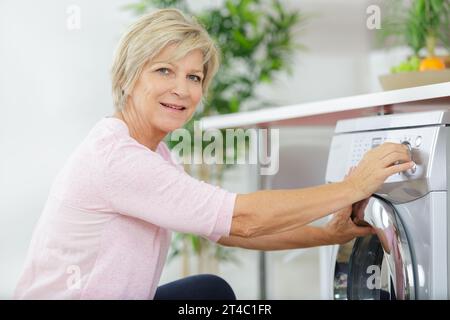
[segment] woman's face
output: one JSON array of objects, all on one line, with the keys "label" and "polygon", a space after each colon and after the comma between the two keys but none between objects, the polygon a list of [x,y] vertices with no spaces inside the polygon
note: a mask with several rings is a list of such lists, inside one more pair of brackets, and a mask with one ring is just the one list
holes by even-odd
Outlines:
[{"label": "woman's face", "polygon": [[204,77],[203,70],[203,55],[200,49],[192,51],[182,58],[176,61],[168,62],[168,59],[176,48],[176,45],[170,45],[165,48],[153,59],[146,64],[130,96],[134,110],[141,121],[152,130],[161,131],[167,134],[172,131],[183,126],[191,117],[200,101],[202,96],[202,82]]}]

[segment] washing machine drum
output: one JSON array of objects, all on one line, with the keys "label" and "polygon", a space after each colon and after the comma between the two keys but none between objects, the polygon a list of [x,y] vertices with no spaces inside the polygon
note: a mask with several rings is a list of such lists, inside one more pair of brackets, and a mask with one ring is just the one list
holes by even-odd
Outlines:
[{"label": "washing machine drum", "polygon": [[415,298],[415,286],[414,267],[412,260],[411,248],[408,241],[407,235],[400,218],[391,204],[380,197],[375,196],[353,206],[353,220],[360,225],[370,225],[375,229],[376,234],[358,238],[351,242],[340,246],[337,255],[334,276],[334,299],[364,300],[369,299],[379,300],[390,299],[406,300]]}]

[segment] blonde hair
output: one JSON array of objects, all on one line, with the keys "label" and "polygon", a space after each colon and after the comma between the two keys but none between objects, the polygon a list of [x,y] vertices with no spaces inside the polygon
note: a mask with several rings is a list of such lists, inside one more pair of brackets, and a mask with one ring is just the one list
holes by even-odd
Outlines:
[{"label": "blonde hair", "polygon": [[176,51],[170,59],[176,60],[183,57],[192,50],[199,49],[203,52],[203,68],[204,78],[202,84],[203,92],[205,96],[209,86],[219,66],[219,50],[205,29],[193,18],[188,17],[178,9],[162,9],[142,16],[130,26],[121,39],[115,53],[111,70],[112,80],[112,95],[115,108],[119,111],[125,107],[128,95],[132,90],[146,63],[156,56],[169,44],[177,44]]}]

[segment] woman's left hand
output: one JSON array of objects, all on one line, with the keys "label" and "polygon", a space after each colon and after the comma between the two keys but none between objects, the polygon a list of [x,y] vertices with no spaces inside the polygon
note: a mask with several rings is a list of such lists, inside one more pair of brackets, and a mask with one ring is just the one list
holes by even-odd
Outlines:
[{"label": "woman's left hand", "polygon": [[338,211],[333,214],[333,218],[324,226],[325,231],[329,238],[331,244],[343,244],[351,240],[356,237],[360,237],[376,233],[372,227],[365,227],[357,226],[352,220],[352,206],[349,206]]}]

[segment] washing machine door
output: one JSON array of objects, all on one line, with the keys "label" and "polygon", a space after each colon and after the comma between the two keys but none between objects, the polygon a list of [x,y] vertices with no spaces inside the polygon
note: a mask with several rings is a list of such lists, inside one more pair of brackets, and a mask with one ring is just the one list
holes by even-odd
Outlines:
[{"label": "washing machine door", "polygon": [[396,299],[403,300],[415,298],[415,278],[411,250],[405,230],[397,213],[392,205],[381,198],[375,196],[355,205],[353,209],[353,221],[360,225],[371,225],[374,229],[376,234],[358,238],[353,241],[339,247],[336,260],[334,287],[334,299],[348,299],[352,300],[373,299]]}]

